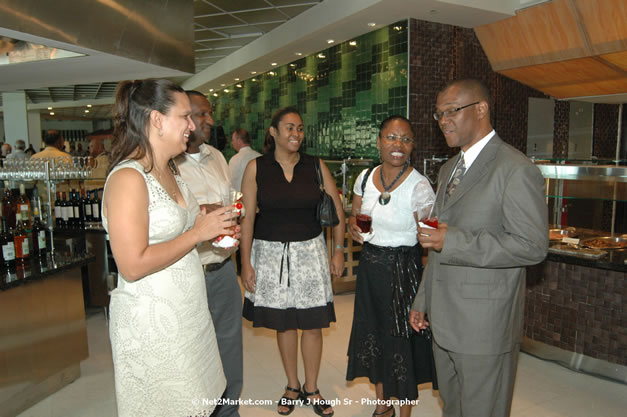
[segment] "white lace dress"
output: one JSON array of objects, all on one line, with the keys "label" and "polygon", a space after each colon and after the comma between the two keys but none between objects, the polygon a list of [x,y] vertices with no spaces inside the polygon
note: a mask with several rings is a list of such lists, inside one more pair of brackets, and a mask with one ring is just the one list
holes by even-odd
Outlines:
[{"label": "white lace dress", "polygon": [[[221,397],[225,387],[225,380],[216,341],[214,328],[207,303],[204,275],[197,251],[193,249],[187,255],[168,267],[134,282],[126,281],[122,275],[118,275],[118,287],[112,292],[110,306],[110,334],[114,365],[116,397],[119,417],[153,416],[158,417],[208,416],[214,408],[215,400]],[[126,161],[115,167],[112,173],[123,168],[134,168],[144,176],[149,196],[149,245],[170,240],[192,227],[199,209],[195,199],[183,181],[177,176],[177,182],[188,208],[180,206],[172,200],[152,174],[145,174],[142,166],[135,161]],[[107,219],[103,214],[103,226],[107,231]]]}]

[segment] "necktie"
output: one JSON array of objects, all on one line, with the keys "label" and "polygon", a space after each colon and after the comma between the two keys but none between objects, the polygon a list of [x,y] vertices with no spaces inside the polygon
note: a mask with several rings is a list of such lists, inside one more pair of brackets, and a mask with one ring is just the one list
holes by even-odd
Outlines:
[{"label": "necktie", "polygon": [[459,159],[457,163],[452,177],[448,184],[447,189],[447,196],[451,196],[457,186],[461,181],[466,169],[464,161],[463,154],[461,154]]}]

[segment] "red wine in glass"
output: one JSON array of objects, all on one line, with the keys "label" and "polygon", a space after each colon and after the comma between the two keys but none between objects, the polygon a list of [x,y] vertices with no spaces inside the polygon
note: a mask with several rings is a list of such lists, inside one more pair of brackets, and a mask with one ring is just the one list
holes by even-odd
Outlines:
[{"label": "red wine in glass", "polygon": [[369,233],[371,228],[372,221],[372,217],[366,214],[358,214],[356,217],[356,222],[357,226],[361,229],[362,233]]},{"label": "red wine in glass", "polygon": [[423,221],[421,222],[428,226],[432,227],[435,229],[439,228],[438,227],[438,218],[436,217],[432,217],[430,218],[421,220]]}]

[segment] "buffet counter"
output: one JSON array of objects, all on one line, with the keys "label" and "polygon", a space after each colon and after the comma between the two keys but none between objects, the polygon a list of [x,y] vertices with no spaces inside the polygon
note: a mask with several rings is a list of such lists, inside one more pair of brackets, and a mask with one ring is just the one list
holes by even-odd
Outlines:
[{"label": "buffet counter", "polygon": [[627,236],[623,235],[617,236],[610,236],[606,233],[597,230],[570,227],[562,229],[550,229],[549,233],[550,241],[548,260],[601,269],[622,272],[627,272]]},{"label": "buffet counter", "polygon": [[80,377],[80,362],[88,357],[88,351],[81,269],[96,258],[90,255],[59,254],[41,259],[33,259],[27,265],[10,270],[1,270],[0,290],[0,417],[14,416]]},{"label": "buffet counter", "polygon": [[627,313],[624,307],[624,302],[627,268],[627,250],[624,246],[622,237],[607,239],[602,239],[603,235],[592,230],[576,229],[578,243],[551,242],[548,257],[540,264],[527,269],[527,290],[525,300],[524,335],[521,350],[548,360],[553,360],[573,369],[604,376],[627,384],[627,338]]}]

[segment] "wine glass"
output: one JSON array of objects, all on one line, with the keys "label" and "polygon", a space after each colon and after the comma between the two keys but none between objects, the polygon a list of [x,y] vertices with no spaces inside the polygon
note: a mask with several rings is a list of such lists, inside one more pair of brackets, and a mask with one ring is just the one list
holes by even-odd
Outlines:
[{"label": "wine glass", "polygon": [[356,224],[360,229],[362,233],[369,233],[371,229],[372,221],[372,209],[360,208],[356,210]]}]

